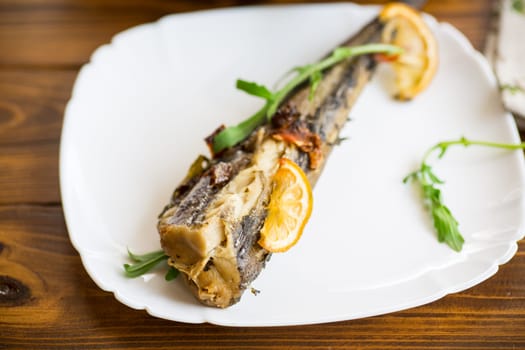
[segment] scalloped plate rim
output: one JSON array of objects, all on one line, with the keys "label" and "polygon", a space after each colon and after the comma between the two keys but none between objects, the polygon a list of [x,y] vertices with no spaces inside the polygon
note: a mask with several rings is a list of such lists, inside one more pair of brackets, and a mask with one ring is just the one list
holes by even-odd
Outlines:
[{"label": "scalloped plate rim", "polygon": [[[171,316],[163,314],[143,303],[136,303],[126,297],[124,293],[112,286],[102,282],[90,266],[90,261],[93,257],[89,253],[85,252],[70,229],[69,206],[70,201],[67,193],[64,189],[68,186],[66,182],[68,175],[65,168],[65,157],[64,144],[68,144],[66,132],[71,119],[68,115],[77,94],[77,82],[90,72],[94,63],[93,58],[102,50],[110,50],[116,40],[133,31],[143,28],[156,26],[160,23],[182,17],[189,17],[207,13],[219,14],[234,11],[256,11],[260,9],[277,8],[283,8],[344,6],[358,8],[379,8],[374,5],[359,5],[351,3],[341,4],[328,4],[315,4],[256,6],[251,6],[204,10],[179,14],[170,14],[162,17],[154,22],[141,24],[125,30],[113,36],[110,43],[102,45],[94,51],[89,62],[81,68],[76,79],[70,99],[65,107],[63,126],[60,145],[60,186],[66,224],[71,242],[80,255],[83,264],[89,276],[102,290],[111,292],[118,301],[134,309],[144,310],[151,315],[169,320],[197,324],[207,322],[219,325],[230,326],[281,326],[314,324],[355,319],[379,315],[398,311],[427,304],[450,294],[468,289],[484,281],[494,275],[498,270],[499,266],[509,261],[514,255],[518,248],[517,241],[507,242],[507,253],[495,260],[491,266],[478,276],[478,278],[463,282],[457,285],[445,287],[435,293],[424,298],[403,304],[394,306],[389,309],[378,310],[353,317],[346,317],[342,315],[320,318],[315,321],[308,320],[304,322],[299,321],[269,322],[260,322],[256,321],[243,323],[231,322],[207,316],[206,310],[202,314],[189,317],[182,315]],[[488,63],[485,59],[456,28],[445,22],[437,22],[434,17],[425,14],[427,19],[434,22],[457,42],[460,43],[465,52],[474,59],[484,72],[489,80],[496,84],[495,78]],[[521,240],[525,236],[525,218],[523,217],[518,231],[524,232],[520,237]],[[515,129],[515,138],[519,139],[519,135]],[[525,199],[521,197],[522,207]]]}]

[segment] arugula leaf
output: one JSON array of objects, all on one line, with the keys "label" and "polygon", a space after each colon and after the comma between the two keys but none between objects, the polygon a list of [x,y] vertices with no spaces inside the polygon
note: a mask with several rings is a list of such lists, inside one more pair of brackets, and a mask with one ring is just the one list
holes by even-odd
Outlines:
[{"label": "arugula leaf", "polygon": [[439,202],[433,204],[431,208],[434,225],[435,228],[438,233],[438,242],[444,242],[450,246],[454,250],[458,252],[462,250],[464,239],[460,232],[458,228],[458,223],[451,213],[449,208]]},{"label": "arugula leaf", "polygon": [[161,254],[163,255],[165,253],[161,250],[152,252],[141,255],[138,255],[131,252],[128,247],[127,251],[129,257],[132,261],[137,262],[142,262],[147,261],[153,259],[157,257]]},{"label": "arugula leaf", "polygon": [[131,265],[129,264],[124,264],[125,273],[127,277],[137,277],[146,273],[162,261],[167,259],[163,252],[161,254],[153,255],[150,259],[135,263]]},{"label": "arugula leaf", "polygon": [[[162,250],[151,252],[144,254],[140,255],[132,253],[128,248],[128,255],[131,260],[136,263],[132,264],[124,264],[125,275],[130,278],[134,278],[142,275],[146,273],[159,264],[159,263],[168,259],[168,257]],[[166,274],[165,279],[169,281],[177,277],[179,271],[174,268],[170,266],[170,268]]]},{"label": "arugula leaf", "polygon": [[498,143],[485,141],[476,141],[467,139],[463,137],[457,140],[441,142],[430,148],[425,154],[419,169],[408,174],[403,180],[404,184],[411,181],[419,183],[422,189],[425,204],[430,211],[439,242],[443,242],[457,252],[461,251],[464,243],[464,239],[459,230],[459,224],[449,209],[443,202],[441,191],[437,186],[445,183],[436,176],[428,162],[429,156],[436,151],[438,151],[438,158],[442,158],[446,152],[451,146],[460,145],[466,147],[473,145],[496,148],[501,148],[510,150],[525,149],[525,143],[515,144]]},{"label": "arugula leaf", "polygon": [[322,77],[322,73],[319,71],[315,71],[310,77],[310,83],[311,85],[308,99],[311,101],[313,100],[316,90],[318,86],[321,81]]},{"label": "arugula leaf", "polygon": [[165,276],[165,280],[167,281],[171,281],[177,278],[179,274],[179,270],[176,269],[172,266],[171,265],[168,271]]},{"label": "arugula leaf", "polygon": [[225,129],[216,135],[213,140],[213,149],[215,153],[219,152],[240,142],[246,138],[252,131],[260,125],[265,122],[268,108],[270,104],[268,101],[265,106],[249,118],[241,123],[234,127],[230,127]]},{"label": "arugula leaf", "polygon": [[225,149],[233,146],[240,142],[250,135],[252,131],[260,125],[271,120],[280,105],[290,93],[298,86],[306,81],[310,80],[312,87],[310,93],[310,99],[312,99],[316,89],[321,80],[323,71],[344,60],[360,55],[379,53],[383,53],[389,55],[398,55],[402,53],[403,49],[396,46],[385,44],[369,44],[365,45],[350,47],[341,47],[337,48],[326,58],[318,62],[298,67],[292,71],[296,73],[283,87],[272,93],[267,87],[255,83],[242,80],[237,80],[237,88],[246,92],[252,95],[260,97],[266,100],[266,104],[256,113],[244,121],[237,125],[226,128],[216,135],[213,139],[213,152],[217,153]]},{"label": "arugula leaf", "polygon": [[272,100],[274,97],[273,93],[266,88],[265,86],[257,84],[258,83],[253,82],[249,82],[244,80],[238,79],[236,83],[236,85],[237,89],[241,90],[249,94],[254,96],[261,97],[267,100]]}]

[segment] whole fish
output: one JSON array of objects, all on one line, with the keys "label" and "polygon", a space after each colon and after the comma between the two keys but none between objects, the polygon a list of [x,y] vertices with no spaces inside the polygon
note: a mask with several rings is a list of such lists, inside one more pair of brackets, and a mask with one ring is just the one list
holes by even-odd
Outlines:
[{"label": "whole fish", "polygon": [[[377,64],[374,55],[365,55],[343,61],[325,71],[313,97],[309,99],[310,85],[304,84],[295,89],[280,106],[270,122],[255,129],[247,139],[209,159],[203,156],[198,157],[191,167],[186,177],[175,190],[169,203],[159,216],[158,226],[162,247],[169,258],[168,263],[180,271],[198,300],[207,305],[223,308],[235,304],[264,267],[272,254],[258,245],[259,234],[267,215],[267,206],[270,198],[272,176],[277,171],[280,157],[285,157],[294,161],[303,169],[312,186],[316,183],[331,150],[339,141],[339,133],[347,120],[350,109],[363,88],[370,78]],[[341,46],[351,46],[380,42],[383,24],[375,18],[352,38]]]}]

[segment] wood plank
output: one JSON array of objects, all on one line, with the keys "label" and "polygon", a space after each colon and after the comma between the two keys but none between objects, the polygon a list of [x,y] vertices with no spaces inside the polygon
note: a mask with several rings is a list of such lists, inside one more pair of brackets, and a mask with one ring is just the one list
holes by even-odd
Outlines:
[{"label": "wood plank", "polygon": [[[110,41],[113,35],[132,26],[157,20],[164,15],[211,8],[256,4],[281,4],[283,0],[257,1],[225,1],[213,0],[194,2],[188,0],[182,1],[171,1],[153,0],[149,1],[133,0],[124,1],[118,0],[52,0],[48,1],[32,0],[3,0],[0,5],[0,65],[6,65],[23,67],[34,66],[57,66],[77,67],[86,62],[95,48]],[[483,0],[472,2],[429,0],[424,9],[441,21],[446,21],[458,27],[473,43],[476,48],[482,48],[487,31],[491,0]],[[381,4],[385,2],[377,0],[371,1],[360,0],[356,3]],[[294,0],[286,3],[304,3],[304,1]],[[306,1],[316,4],[317,0]]]},{"label": "wood plank", "polygon": [[65,105],[69,99],[74,80],[77,74],[76,70],[25,70],[15,69],[7,70],[3,68],[0,72],[0,147],[6,147],[24,144],[42,142],[57,142],[60,138],[63,114]]},{"label": "wood plank", "polygon": [[39,204],[60,203],[58,165],[58,151],[59,153],[58,141],[46,143],[34,143],[25,145],[9,146],[0,146],[0,181],[2,189],[0,192],[0,205],[7,204],[15,204],[32,203]]},{"label": "wood plank", "polygon": [[60,201],[58,178],[58,161],[59,143],[64,107],[69,98],[74,79],[76,75],[76,71],[56,71],[34,70],[30,71],[14,70],[0,70],[0,182],[2,186],[0,193],[0,204],[11,203],[55,203]]},{"label": "wood plank", "polygon": [[[153,318],[142,311],[133,310],[116,301],[112,295],[101,290],[92,282],[83,268],[79,257],[69,242],[60,207],[22,206],[0,206],[0,277],[0,340],[0,348],[72,349],[77,348],[174,349],[278,349],[343,349],[351,346],[362,349],[394,349],[402,346],[407,349],[438,349],[467,348],[472,349],[525,348],[525,254],[518,255],[489,280],[462,293],[454,294],[428,305],[392,314],[345,322],[297,327],[259,328],[233,328],[210,325],[190,325]],[[27,287],[26,293],[13,293],[10,299],[6,297],[7,286],[13,286],[15,280]],[[520,252],[525,251],[525,242],[520,243]]]}]

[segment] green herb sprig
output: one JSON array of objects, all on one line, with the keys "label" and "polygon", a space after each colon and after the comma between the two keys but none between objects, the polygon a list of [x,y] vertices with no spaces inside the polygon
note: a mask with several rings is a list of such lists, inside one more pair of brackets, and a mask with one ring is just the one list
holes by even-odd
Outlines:
[{"label": "green herb sprig", "polygon": [[[165,254],[163,250],[156,251],[140,255],[132,253],[128,248],[128,255],[130,259],[135,263],[133,264],[124,264],[125,276],[132,278],[138,277],[146,273],[163,261],[166,261],[169,257]],[[178,270],[171,266],[170,265],[167,274],[166,272],[165,279],[166,281],[170,281],[174,279],[178,276],[179,272]]]},{"label": "green herb sprig", "polygon": [[469,140],[463,137],[457,140],[440,142],[429,149],[424,155],[423,160],[419,169],[411,173],[404,178],[402,182],[407,183],[411,181],[420,183],[425,203],[431,214],[439,242],[444,242],[457,252],[461,251],[464,243],[464,239],[459,230],[457,221],[452,214],[450,210],[443,202],[441,191],[437,186],[445,183],[437,177],[428,163],[428,159],[434,152],[439,151],[438,158],[442,158],[450,147],[459,145],[467,147],[472,145],[512,150],[525,149],[525,143],[517,144],[498,143],[494,142]]},{"label": "green herb sprig", "polygon": [[291,71],[296,73],[283,87],[273,92],[265,86],[239,79],[236,83],[237,88],[251,95],[264,99],[266,102],[262,108],[253,115],[236,126],[232,126],[223,130],[213,138],[213,150],[216,153],[233,146],[245,139],[255,128],[262,124],[270,121],[280,105],[290,92],[305,81],[309,80],[311,85],[308,99],[312,100],[316,90],[322,78],[323,71],[346,59],[361,55],[377,53],[382,53],[388,55],[398,55],[403,52],[402,48],[393,45],[383,44],[367,44],[362,46],[344,47],[336,48],[328,57],[318,62],[295,68]]},{"label": "green herb sprig", "polygon": [[501,92],[502,91],[508,91],[513,95],[517,94],[518,93],[525,93],[525,88],[522,87],[518,85],[505,84],[500,87]]},{"label": "green herb sprig", "polygon": [[514,11],[521,14],[525,14],[525,4],[524,0],[512,0],[511,6]]}]

